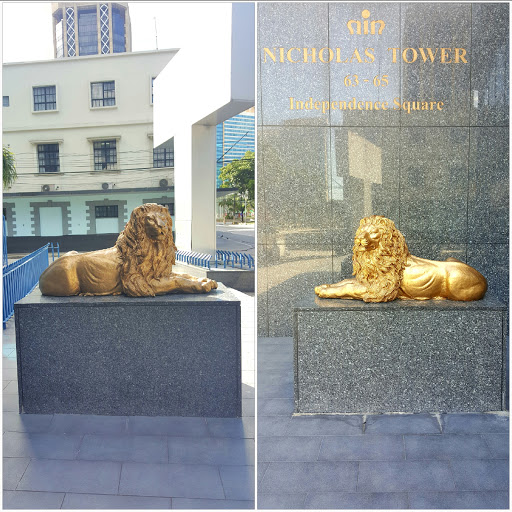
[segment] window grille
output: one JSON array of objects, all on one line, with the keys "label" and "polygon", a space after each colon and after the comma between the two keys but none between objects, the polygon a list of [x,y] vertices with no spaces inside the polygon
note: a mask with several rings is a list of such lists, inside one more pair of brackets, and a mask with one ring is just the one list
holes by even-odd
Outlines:
[{"label": "window grille", "polygon": [[174,167],[174,150],[167,148],[161,148],[157,149],[153,149],[153,168]]},{"label": "window grille", "polygon": [[94,170],[111,170],[116,168],[117,162],[117,155],[116,140],[106,140],[104,141],[96,141],[93,143],[94,155]]},{"label": "window grille", "polygon": [[96,107],[115,106],[115,81],[110,81],[106,82],[95,82],[91,83],[91,102],[92,107]]},{"label": "window grille", "polygon": [[95,206],[95,218],[117,218],[118,216],[118,205],[103,205],[99,206]]},{"label": "window grille", "polygon": [[43,87],[34,87],[33,90],[34,107],[34,111],[56,110],[56,86],[45,86]]},{"label": "window grille", "polygon": [[39,173],[51,173],[60,172],[59,155],[59,144],[39,144],[37,147],[38,157]]}]

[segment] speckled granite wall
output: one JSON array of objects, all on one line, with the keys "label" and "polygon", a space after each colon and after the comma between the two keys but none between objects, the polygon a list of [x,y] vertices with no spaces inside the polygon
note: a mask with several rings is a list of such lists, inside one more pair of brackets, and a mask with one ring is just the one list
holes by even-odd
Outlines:
[{"label": "speckled granite wall", "polygon": [[[292,307],[318,284],[336,281],[351,275],[351,246],[360,218],[376,213],[393,219],[406,238],[412,254],[440,260],[452,255],[474,266],[487,277],[490,289],[503,301],[508,301],[509,163],[509,41],[509,4],[391,3],[264,3],[258,5],[258,330],[261,336],[292,336]],[[382,110],[348,110],[314,109],[314,101],[349,102],[354,99],[375,104]],[[395,97],[400,105],[405,101],[428,101],[429,110],[408,113],[402,108],[396,110]],[[346,23],[350,20],[361,21],[361,34],[350,34]],[[372,20],[386,23],[381,34],[371,34]],[[363,10],[368,10],[368,34],[364,34]],[[311,97],[313,109],[305,109]],[[308,63],[303,61],[306,47]]]}]

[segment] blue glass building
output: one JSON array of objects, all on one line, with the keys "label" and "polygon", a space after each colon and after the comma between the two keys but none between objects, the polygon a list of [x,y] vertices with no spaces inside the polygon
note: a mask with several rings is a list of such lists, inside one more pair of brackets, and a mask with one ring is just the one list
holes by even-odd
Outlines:
[{"label": "blue glass building", "polygon": [[222,182],[219,178],[220,169],[229,163],[234,160],[243,158],[246,152],[255,150],[255,119],[253,109],[235,116],[218,125],[217,130],[216,142],[217,146],[216,154],[217,160],[216,168],[217,172],[217,188],[221,188]]}]

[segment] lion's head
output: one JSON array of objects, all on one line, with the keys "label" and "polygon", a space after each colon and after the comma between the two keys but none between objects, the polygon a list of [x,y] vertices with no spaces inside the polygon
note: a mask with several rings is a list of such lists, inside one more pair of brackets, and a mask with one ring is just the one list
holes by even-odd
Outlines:
[{"label": "lion's head", "polygon": [[355,236],[353,251],[353,273],[358,281],[365,285],[369,289],[363,298],[364,302],[384,302],[394,300],[398,294],[409,251],[403,236],[390,219],[380,216],[373,215],[362,219]]},{"label": "lion's head", "polygon": [[123,291],[127,295],[137,296],[148,295],[155,295],[149,280],[160,278],[170,274],[174,263],[176,249],[172,236],[172,220],[167,208],[153,203],[148,203],[133,209],[130,219],[117,239],[116,246],[121,253],[122,267],[120,271]]}]

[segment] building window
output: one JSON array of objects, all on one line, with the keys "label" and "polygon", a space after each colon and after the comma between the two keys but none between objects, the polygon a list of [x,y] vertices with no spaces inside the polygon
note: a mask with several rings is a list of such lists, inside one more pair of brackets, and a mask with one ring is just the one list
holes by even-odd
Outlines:
[{"label": "building window", "polygon": [[116,140],[106,140],[104,141],[96,141],[93,143],[94,155],[94,170],[111,170],[116,168],[117,162],[117,157]]},{"label": "building window", "polygon": [[154,95],[153,97],[154,91],[154,81],[156,78],[157,77],[152,77],[151,80],[151,104],[153,104],[154,100]]},{"label": "building window", "polygon": [[115,81],[110,81],[106,82],[97,82],[91,83],[91,95],[92,107],[96,107],[115,106]]},{"label": "building window", "polygon": [[95,206],[95,218],[118,218],[118,205],[103,205],[101,206]]},{"label": "building window", "polygon": [[41,87],[33,87],[34,107],[34,111],[39,111],[56,110],[56,86],[45,86]]},{"label": "building window", "polygon": [[157,149],[153,149],[153,168],[174,167],[174,153],[173,149],[165,148],[161,148]]},{"label": "building window", "polygon": [[98,40],[97,17],[97,10],[96,5],[94,7],[80,8],[78,10],[78,30],[79,52],[79,56],[98,54]]},{"label": "building window", "polygon": [[3,96],[3,107],[9,107],[9,96]]},{"label": "building window", "polygon": [[168,209],[171,216],[174,215],[174,203],[160,203],[160,204]]},{"label": "building window", "polygon": [[38,155],[39,173],[54,173],[60,171],[59,156],[59,144],[39,144],[37,147]]},{"label": "building window", "polygon": [[115,53],[126,52],[125,37],[125,13],[123,9],[113,6],[112,7],[112,21],[113,43],[113,52]]}]

